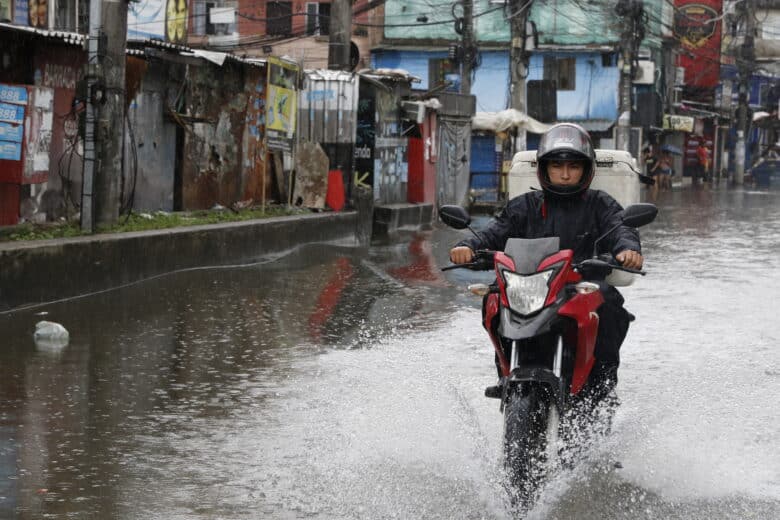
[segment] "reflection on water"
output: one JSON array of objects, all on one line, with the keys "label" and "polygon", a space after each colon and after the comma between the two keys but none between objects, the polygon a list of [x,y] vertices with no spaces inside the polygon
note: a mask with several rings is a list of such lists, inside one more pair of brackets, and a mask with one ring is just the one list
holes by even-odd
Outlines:
[{"label": "reflection on water", "polygon": [[[498,472],[500,414],[479,394],[493,376],[492,358],[479,321],[478,301],[462,289],[476,275],[459,271],[442,276],[448,249],[461,234],[448,230],[415,234],[365,250],[326,246],[305,247],[287,257],[256,266],[186,272],[93,297],[0,316],[0,518],[389,518],[505,518]],[[642,231],[649,277],[624,291],[630,310],[638,315],[623,356],[621,393],[624,403],[611,444],[572,478],[557,482],[535,514],[541,518],[572,518],[587,510],[602,518],[671,517],[680,518],[737,517],[752,508],[765,518],[780,516],[778,477],[759,462],[777,468],[774,395],[780,390],[778,334],[766,325],[775,321],[770,299],[780,288],[780,192],[698,191],[660,193],[658,221]],[[63,323],[71,333],[68,346],[42,349],[31,339],[35,324],[43,319]],[[600,461],[621,458],[626,469],[599,473]],[[699,476],[711,469],[716,477],[691,482],[689,469]]]},{"label": "reflection on water", "polygon": [[[405,244],[386,246],[378,264],[366,251],[328,247],[308,247],[275,262],[249,268],[187,272],[90,298],[0,316],[3,340],[0,361],[0,517],[38,518],[42,515],[90,514],[102,518],[132,517],[139,506],[129,489],[148,490],[155,474],[175,459],[177,468],[187,464],[186,442],[207,436],[213,424],[265,406],[285,393],[288,378],[324,349],[367,347],[421,310],[425,287],[411,288],[408,283],[421,280],[443,286],[431,258],[418,252],[428,242],[417,236],[411,257],[404,253]],[[65,324],[71,335],[70,344],[54,349],[33,341],[34,325],[43,318]],[[170,482],[161,484],[166,493],[175,493]],[[188,486],[186,474],[175,488]]]}]

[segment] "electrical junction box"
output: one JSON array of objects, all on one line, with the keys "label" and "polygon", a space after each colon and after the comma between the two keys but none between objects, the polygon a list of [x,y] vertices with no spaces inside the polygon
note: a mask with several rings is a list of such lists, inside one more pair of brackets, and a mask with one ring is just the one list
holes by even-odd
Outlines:
[{"label": "electrical junction box", "polygon": [[638,84],[653,84],[655,81],[655,64],[651,61],[637,61],[638,67],[636,68],[633,83]]}]

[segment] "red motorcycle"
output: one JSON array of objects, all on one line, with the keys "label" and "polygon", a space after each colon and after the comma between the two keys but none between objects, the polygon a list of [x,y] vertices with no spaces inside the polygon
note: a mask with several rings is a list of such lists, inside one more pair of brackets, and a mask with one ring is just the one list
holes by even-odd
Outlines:
[{"label": "red motorcycle", "polygon": [[[560,250],[558,237],[534,239],[508,239],[504,252],[479,250],[471,263],[448,266],[443,269],[467,268],[477,270],[495,270],[496,280],[491,285],[477,284],[469,286],[470,291],[483,297],[483,324],[493,343],[500,375],[499,385],[486,389],[486,396],[500,399],[504,420],[504,447],[505,463],[511,494],[516,503],[526,506],[532,503],[547,472],[561,454],[574,429],[581,425],[576,412],[582,409],[582,395],[594,364],[594,350],[598,331],[599,317],[596,311],[604,301],[599,283],[620,284],[614,279],[623,272],[642,275],[646,273],[617,265],[611,256],[597,256],[598,243],[621,225],[640,227],[653,221],[658,210],[653,204],[635,204],[625,208],[621,223],[597,239],[594,245],[594,257],[574,264],[572,250]],[[471,229],[469,212],[458,206],[443,206],[439,213],[443,222],[454,229]]]}]

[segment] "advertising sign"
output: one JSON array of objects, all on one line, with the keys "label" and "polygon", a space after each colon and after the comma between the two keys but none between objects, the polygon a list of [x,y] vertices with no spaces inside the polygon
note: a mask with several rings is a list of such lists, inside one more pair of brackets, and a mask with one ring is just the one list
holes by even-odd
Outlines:
[{"label": "advertising sign", "polygon": [[8,104],[0,102],[0,122],[7,122],[16,125],[20,125],[24,123],[24,106]]},{"label": "advertising sign", "polygon": [[297,90],[296,90],[298,67],[275,58],[268,58],[268,88],[266,110],[266,119],[267,141],[269,149],[283,150],[288,152],[292,150],[292,144],[296,125],[297,103]]},{"label": "advertising sign", "polygon": [[23,134],[23,125],[13,125],[8,123],[0,122],[0,141],[13,142],[22,142]]},{"label": "advertising sign", "polygon": [[676,131],[693,132],[694,128],[694,123],[695,121],[693,117],[665,114],[663,117],[663,129]]},{"label": "advertising sign", "polygon": [[186,43],[187,35],[188,5],[187,0],[167,0],[165,17],[166,25],[166,40],[175,43]]},{"label": "advertising sign", "polygon": [[128,3],[128,39],[154,39],[165,40],[165,26],[166,14],[165,10],[166,0],[140,0],[142,1]]},{"label": "advertising sign", "polygon": [[12,22],[12,9],[11,11],[12,0],[0,0],[0,22]]},{"label": "advertising sign", "polygon": [[23,87],[18,86],[6,85],[0,84],[0,102],[4,103],[22,105],[26,105],[28,101],[27,89]]},{"label": "advertising sign", "polygon": [[704,88],[713,88],[719,83],[720,67],[721,25],[720,12],[722,8],[722,0],[675,0],[674,33],[686,51],[680,54],[679,66],[685,67],[685,85]]},{"label": "advertising sign", "polygon": [[29,22],[29,13],[28,0],[14,0],[14,16],[13,21],[15,25],[24,26],[28,26]]},{"label": "advertising sign", "polygon": [[5,160],[19,161],[21,159],[21,155],[22,147],[21,143],[8,142],[0,141],[0,159]]}]

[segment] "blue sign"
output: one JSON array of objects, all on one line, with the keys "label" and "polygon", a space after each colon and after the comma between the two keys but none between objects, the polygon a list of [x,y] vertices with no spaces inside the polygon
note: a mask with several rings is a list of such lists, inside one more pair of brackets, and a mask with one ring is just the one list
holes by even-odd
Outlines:
[{"label": "blue sign", "polygon": [[0,160],[10,160],[19,161],[21,158],[22,147],[21,143],[16,143],[6,142],[0,141]]},{"label": "blue sign", "polygon": [[14,25],[29,26],[29,5],[28,0],[14,0]]},{"label": "blue sign", "polygon": [[25,105],[28,103],[28,94],[26,88],[0,84],[0,102],[5,103]]},{"label": "blue sign", "polygon": [[22,125],[13,125],[8,123],[0,122],[0,141],[22,142],[23,138],[23,131],[24,129]]},{"label": "blue sign", "polygon": [[0,122],[6,122],[21,125],[24,123],[24,106],[7,104],[0,102]]}]

